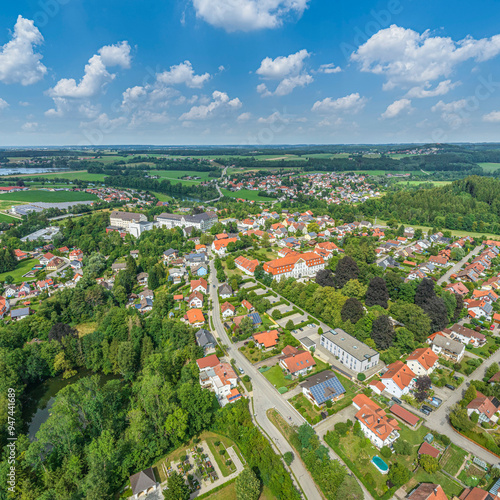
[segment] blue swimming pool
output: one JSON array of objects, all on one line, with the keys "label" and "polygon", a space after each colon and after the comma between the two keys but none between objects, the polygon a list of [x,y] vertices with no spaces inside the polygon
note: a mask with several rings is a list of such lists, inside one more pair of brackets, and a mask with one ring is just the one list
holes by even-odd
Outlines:
[{"label": "blue swimming pool", "polygon": [[378,456],[374,456],[371,461],[374,465],[379,471],[379,472],[383,474],[387,474],[389,469],[388,465]]}]

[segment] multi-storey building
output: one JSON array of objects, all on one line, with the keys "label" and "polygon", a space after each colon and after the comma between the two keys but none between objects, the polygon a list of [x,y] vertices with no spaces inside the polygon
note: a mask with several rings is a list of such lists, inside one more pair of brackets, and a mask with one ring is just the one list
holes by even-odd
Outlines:
[{"label": "multi-storey building", "polygon": [[171,229],[177,227],[193,227],[202,231],[208,231],[214,224],[218,222],[218,216],[213,212],[202,213],[194,215],[163,213],[158,215],[156,219],[160,226]]},{"label": "multi-storey building", "polygon": [[144,214],[124,212],[118,211],[112,211],[110,215],[110,226],[114,228],[120,228],[128,230],[131,223],[146,222],[148,218]]},{"label": "multi-storey building", "polygon": [[270,261],[265,263],[263,267],[264,271],[272,275],[272,276],[276,281],[280,281],[282,279],[294,278],[299,279],[305,277],[314,277],[318,271],[325,268],[325,262],[323,258],[312,252],[305,253],[288,256]]},{"label": "multi-storey building", "polygon": [[358,340],[339,328],[329,331],[322,334],[320,340],[320,345],[336,356],[339,361],[354,372],[364,372],[375,366],[379,363],[379,353]]}]

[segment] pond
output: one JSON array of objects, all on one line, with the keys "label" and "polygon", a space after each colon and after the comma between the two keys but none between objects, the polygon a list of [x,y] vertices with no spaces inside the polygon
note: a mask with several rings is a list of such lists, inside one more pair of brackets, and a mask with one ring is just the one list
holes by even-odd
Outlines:
[{"label": "pond", "polygon": [[15,175],[27,175],[25,174],[34,175],[44,173],[48,173],[64,171],[68,171],[68,169],[50,168],[37,167],[32,168],[22,167],[16,167],[12,166],[14,167],[0,168],[0,176]]},{"label": "pond", "polygon": [[[28,433],[30,440],[33,440],[40,427],[48,418],[58,392],[65,387],[76,382],[80,379],[95,374],[89,370],[81,370],[73,377],[63,380],[62,375],[48,379],[43,382],[25,394],[25,401],[23,407],[23,419],[28,428]],[[103,386],[107,381],[121,378],[118,376],[100,374],[100,385]]]}]

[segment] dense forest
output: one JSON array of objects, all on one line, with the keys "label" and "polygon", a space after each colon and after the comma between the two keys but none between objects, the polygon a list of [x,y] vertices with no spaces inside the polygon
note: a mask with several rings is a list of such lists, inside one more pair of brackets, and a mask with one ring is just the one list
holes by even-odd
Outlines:
[{"label": "dense forest", "polygon": [[485,232],[500,234],[500,180],[487,177],[470,176],[445,186],[430,189],[408,190],[402,190],[395,193],[389,193],[384,197],[370,200],[362,205],[361,210],[366,216],[390,219],[395,218],[404,223],[428,225],[439,228]]}]

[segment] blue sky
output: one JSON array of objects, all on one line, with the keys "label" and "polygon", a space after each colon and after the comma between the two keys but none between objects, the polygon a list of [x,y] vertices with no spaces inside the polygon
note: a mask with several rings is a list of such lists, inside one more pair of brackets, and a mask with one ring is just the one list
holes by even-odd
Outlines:
[{"label": "blue sky", "polygon": [[0,15],[0,145],[199,144],[391,143],[404,142],[500,141],[500,2],[479,0],[472,5],[466,1],[392,0],[379,1],[280,0],[36,0],[4,3]]}]

